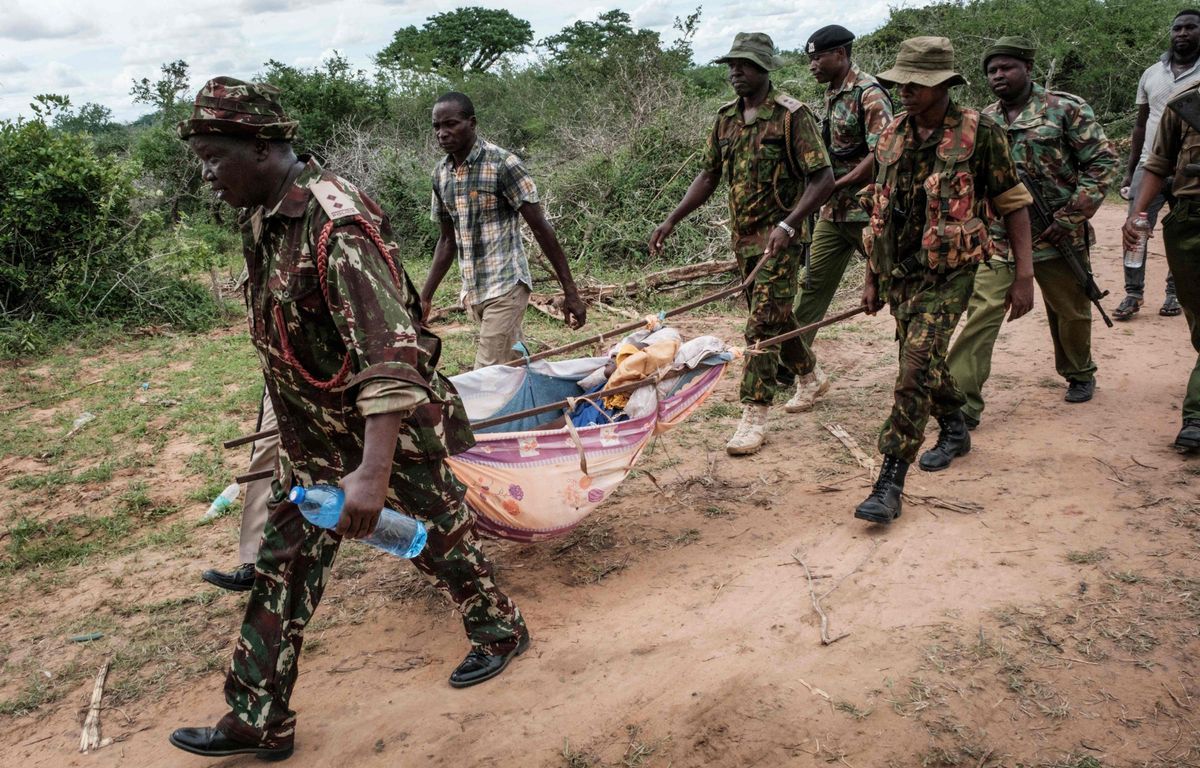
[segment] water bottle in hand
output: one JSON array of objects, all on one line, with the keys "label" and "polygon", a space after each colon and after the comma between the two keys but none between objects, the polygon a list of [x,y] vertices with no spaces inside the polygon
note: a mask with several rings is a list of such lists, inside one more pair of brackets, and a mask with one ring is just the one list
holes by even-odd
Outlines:
[{"label": "water bottle in hand", "polygon": [[[378,524],[372,534],[360,541],[399,557],[410,558],[417,556],[423,549],[427,539],[427,532],[422,524],[409,516],[384,508],[381,512]],[[340,521],[344,499],[344,491],[340,488],[324,484],[315,484],[308,488],[294,486],[289,493],[289,500],[298,506],[305,517],[312,525],[327,529],[334,529]]]},{"label": "water bottle in hand", "polygon": [[1138,233],[1138,238],[1133,247],[1124,251],[1124,267],[1136,269],[1143,267],[1150,230],[1150,226],[1147,212],[1139,212],[1133,221],[1132,226]]}]

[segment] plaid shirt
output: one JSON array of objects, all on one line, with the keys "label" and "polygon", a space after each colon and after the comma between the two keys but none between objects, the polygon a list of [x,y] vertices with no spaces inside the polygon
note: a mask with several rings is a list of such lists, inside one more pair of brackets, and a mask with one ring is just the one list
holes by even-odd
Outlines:
[{"label": "plaid shirt", "polygon": [[435,167],[432,178],[431,218],[435,223],[448,222],[454,226],[462,283],[461,300],[468,305],[474,305],[505,294],[520,282],[533,287],[521,237],[519,208],[526,203],[537,203],[539,199],[535,184],[519,159],[507,150],[479,139],[464,163],[456,167],[452,156],[448,156]]}]

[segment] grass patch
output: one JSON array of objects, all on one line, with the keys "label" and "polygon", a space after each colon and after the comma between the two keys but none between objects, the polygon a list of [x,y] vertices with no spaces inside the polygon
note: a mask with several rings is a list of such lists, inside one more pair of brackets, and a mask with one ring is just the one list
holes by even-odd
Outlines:
[{"label": "grass patch", "polygon": [[1066,557],[1069,562],[1076,564],[1094,564],[1108,559],[1109,555],[1107,551],[1102,548],[1085,551],[1071,551],[1067,553]]}]

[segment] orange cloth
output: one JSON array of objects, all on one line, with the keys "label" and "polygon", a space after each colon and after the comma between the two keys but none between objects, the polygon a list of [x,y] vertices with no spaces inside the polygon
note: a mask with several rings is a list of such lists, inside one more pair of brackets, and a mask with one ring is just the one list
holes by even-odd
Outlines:
[{"label": "orange cloth", "polygon": [[[640,349],[630,344],[622,345],[615,358],[616,368],[609,379],[606,390],[648,378],[671,365],[680,346],[680,342],[676,340],[665,340]],[[621,393],[604,398],[604,406],[609,409],[623,408],[628,404],[630,393]]]}]

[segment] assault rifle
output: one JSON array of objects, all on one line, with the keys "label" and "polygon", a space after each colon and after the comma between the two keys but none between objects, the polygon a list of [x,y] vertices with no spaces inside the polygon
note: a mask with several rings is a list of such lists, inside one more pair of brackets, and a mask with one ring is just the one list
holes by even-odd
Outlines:
[{"label": "assault rifle", "polygon": [[[1082,256],[1071,243],[1054,245],[1065,261],[1088,299],[1094,304],[1107,327],[1113,327],[1113,323],[1101,305],[1100,300],[1109,295],[1109,291],[1101,291],[1094,279],[1087,262],[1088,240],[1088,222],[1083,222],[1085,242],[1084,252]],[[1018,167],[1018,176],[1033,198],[1033,204],[1030,208],[1030,217],[1034,230],[1033,237],[1049,228],[1054,221],[1053,210],[1046,204],[1026,171]]]}]

